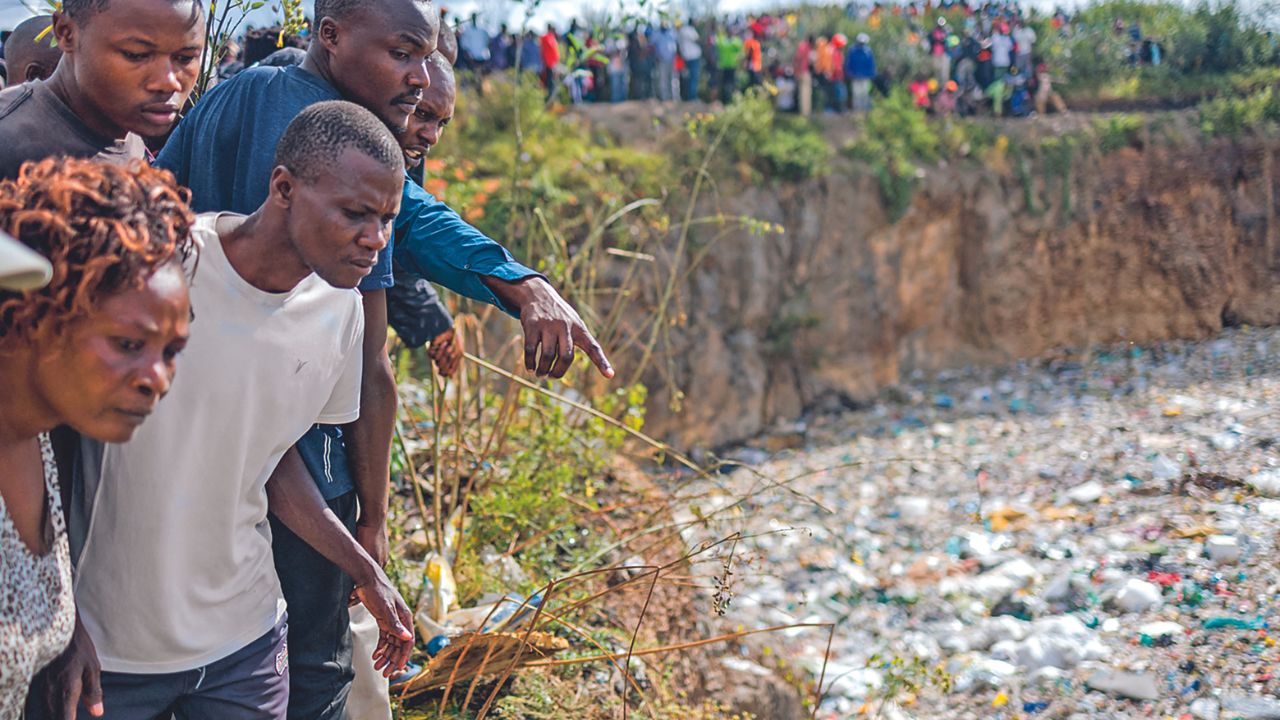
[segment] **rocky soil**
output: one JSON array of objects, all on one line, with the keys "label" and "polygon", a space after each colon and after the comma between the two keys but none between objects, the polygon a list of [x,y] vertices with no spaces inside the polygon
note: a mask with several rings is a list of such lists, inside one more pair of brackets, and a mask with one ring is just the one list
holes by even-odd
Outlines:
[{"label": "rocky soil", "polygon": [[[825,672],[828,687],[817,717],[832,719],[876,715],[882,698],[891,696],[883,717],[944,718],[1280,718],[1280,651],[1272,633],[1280,630],[1280,572],[1275,557],[1280,521],[1280,461],[1280,331],[1245,328],[1197,343],[1160,343],[908,380],[881,394],[869,408],[781,426],[733,454],[742,466],[692,489],[696,496],[678,518],[712,517],[684,533],[690,546],[740,529],[747,536],[717,561],[698,565],[707,586],[722,586],[726,625],[750,628],[801,622],[836,622],[837,631]],[[816,676],[822,669],[827,636],[809,628],[772,634],[755,647],[755,660],[783,671],[797,663]],[[918,657],[920,668],[944,668],[952,686],[892,687]],[[762,482],[746,465],[789,488],[774,488],[727,512],[716,514]]]}]

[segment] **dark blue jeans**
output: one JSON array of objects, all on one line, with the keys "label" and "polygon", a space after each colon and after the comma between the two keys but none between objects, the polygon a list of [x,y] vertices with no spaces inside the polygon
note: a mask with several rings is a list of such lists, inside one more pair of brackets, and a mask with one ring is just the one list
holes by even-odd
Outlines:
[{"label": "dark blue jeans", "polygon": [[[285,640],[290,619],[282,618],[276,626],[253,642],[229,656],[197,669],[174,673],[142,674],[102,672],[101,677],[106,720],[281,720],[286,717],[290,678],[289,647]],[[61,710],[53,711],[45,701],[49,694],[47,674],[41,673],[31,688],[25,710],[25,720],[49,720],[62,717]],[[77,715],[78,720],[86,720],[90,717],[82,704]]]},{"label": "dark blue jeans", "polygon": [[699,98],[701,59],[686,60],[686,81],[682,89],[685,101],[697,101]]},{"label": "dark blue jeans", "polygon": [[[286,639],[288,621],[283,618],[273,629],[232,655],[200,668],[179,673],[145,674],[103,672],[101,676],[105,720],[146,720],[174,718],[178,720],[284,720],[290,683],[289,650]],[[89,720],[89,713],[81,705],[77,720]]]},{"label": "dark blue jeans", "polygon": [[[288,720],[340,720],[345,717],[345,706],[354,676],[351,661],[351,642],[348,603],[353,587],[351,578],[309,546],[273,516],[269,516],[276,569],[289,610],[288,640],[290,653]],[[328,506],[350,531],[354,532],[357,516],[357,499],[354,491],[328,501]]]}]

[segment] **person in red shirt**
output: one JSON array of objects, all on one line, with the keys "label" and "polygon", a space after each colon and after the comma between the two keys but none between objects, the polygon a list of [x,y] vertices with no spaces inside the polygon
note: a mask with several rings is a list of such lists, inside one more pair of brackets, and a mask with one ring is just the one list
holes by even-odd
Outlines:
[{"label": "person in red shirt", "polygon": [[554,94],[557,86],[558,72],[557,67],[560,63],[560,50],[558,37],[554,25],[548,24],[546,33],[541,36],[539,42],[541,57],[543,62],[542,81],[548,92],[548,97]]},{"label": "person in red shirt", "polygon": [[929,108],[931,104],[928,81],[922,77],[915,79],[910,85],[909,89],[916,106],[923,109]]}]

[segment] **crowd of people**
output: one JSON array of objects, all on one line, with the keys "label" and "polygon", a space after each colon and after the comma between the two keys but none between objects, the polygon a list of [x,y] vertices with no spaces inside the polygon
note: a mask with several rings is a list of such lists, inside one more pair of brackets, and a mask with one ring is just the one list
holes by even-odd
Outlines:
[{"label": "crowd of people", "polygon": [[[989,2],[980,5],[961,0],[946,0],[937,6],[927,1],[901,5],[849,4],[846,17],[873,32],[879,31],[888,15],[905,20],[903,36],[892,39],[906,52],[917,54],[925,71],[910,77],[894,77],[877,63],[870,33],[817,35],[805,31],[795,15],[765,14],[734,17],[635,23],[621,29],[596,30],[571,21],[562,33],[552,23],[542,32],[512,33],[505,24],[491,31],[474,15],[456,25],[460,67],[482,74],[518,68],[538,76],[550,97],[562,93],[572,103],[657,99],[661,101],[729,101],[735,93],[768,82],[775,88],[778,109],[808,115],[816,109],[827,112],[868,112],[875,96],[887,94],[895,85],[908,90],[917,104],[941,115],[985,113],[1020,115],[1066,109],[1047,66],[1036,56],[1037,33],[1017,3]],[[1071,20],[1065,12],[1057,11],[1041,25],[1067,33]]]},{"label": "crowd of people", "polygon": [[582,319],[551,285],[406,175],[438,144],[455,110],[454,46],[430,0],[317,0],[307,48],[230,73],[189,107],[205,46],[204,4],[195,0],[64,0],[59,12],[16,27],[2,50],[15,83],[0,93],[0,465],[0,717],[247,720],[390,719],[387,678],[405,670],[415,643],[410,610],[381,568],[388,556],[386,519],[397,389],[386,349],[389,323],[407,345],[426,345],[440,373],[453,373],[463,352],[430,282],[499,308],[520,319],[527,369],[540,376],[562,377],[581,349],[606,378],[614,371]]}]

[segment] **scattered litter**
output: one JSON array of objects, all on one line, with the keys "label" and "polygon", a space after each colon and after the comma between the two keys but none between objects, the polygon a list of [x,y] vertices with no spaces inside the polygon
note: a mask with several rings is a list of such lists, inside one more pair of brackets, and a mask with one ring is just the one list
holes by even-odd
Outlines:
[{"label": "scattered litter", "polygon": [[1124,612],[1131,613],[1142,613],[1162,605],[1162,594],[1159,587],[1142,579],[1129,578],[1119,590],[1114,598],[1114,602],[1117,608]]},{"label": "scattered litter", "polygon": [[1090,676],[1086,683],[1089,688],[1126,698],[1149,701],[1157,699],[1160,694],[1156,679],[1148,673],[1136,673],[1106,669],[1102,669]]},{"label": "scattered litter", "polygon": [[1225,564],[1237,563],[1241,556],[1241,548],[1238,540],[1235,536],[1221,535],[1212,535],[1205,540],[1205,552],[1208,558],[1216,563]]},{"label": "scattered litter", "polygon": [[[816,713],[819,720],[873,717],[896,672],[869,661],[900,658],[906,667],[943,668],[952,681],[949,693],[927,683],[884,707],[919,718],[1045,718],[1087,720],[1138,717],[1189,719],[1280,718],[1280,644],[1271,635],[1280,614],[1280,414],[1280,330],[1229,329],[1213,343],[1166,343],[998,368],[955,371],[942,379],[907,382],[856,412],[808,418],[802,446],[767,458],[756,470],[779,483],[802,476],[778,491],[750,497],[724,524],[702,523],[684,532],[690,547],[742,530],[733,605],[724,620],[746,628],[823,620],[838,624],[825,674],[830,688]],[[827,650],[825,633],[804,629],[771,636],[772,652],[818,677]],[[738,471],[695,483],[688,492],[704,507],[728,506],[758,487],[758,475]],[[713,588],[723,562],[698,563],[699,581]],[[834,513],[802,500],[810,496]]]}]

